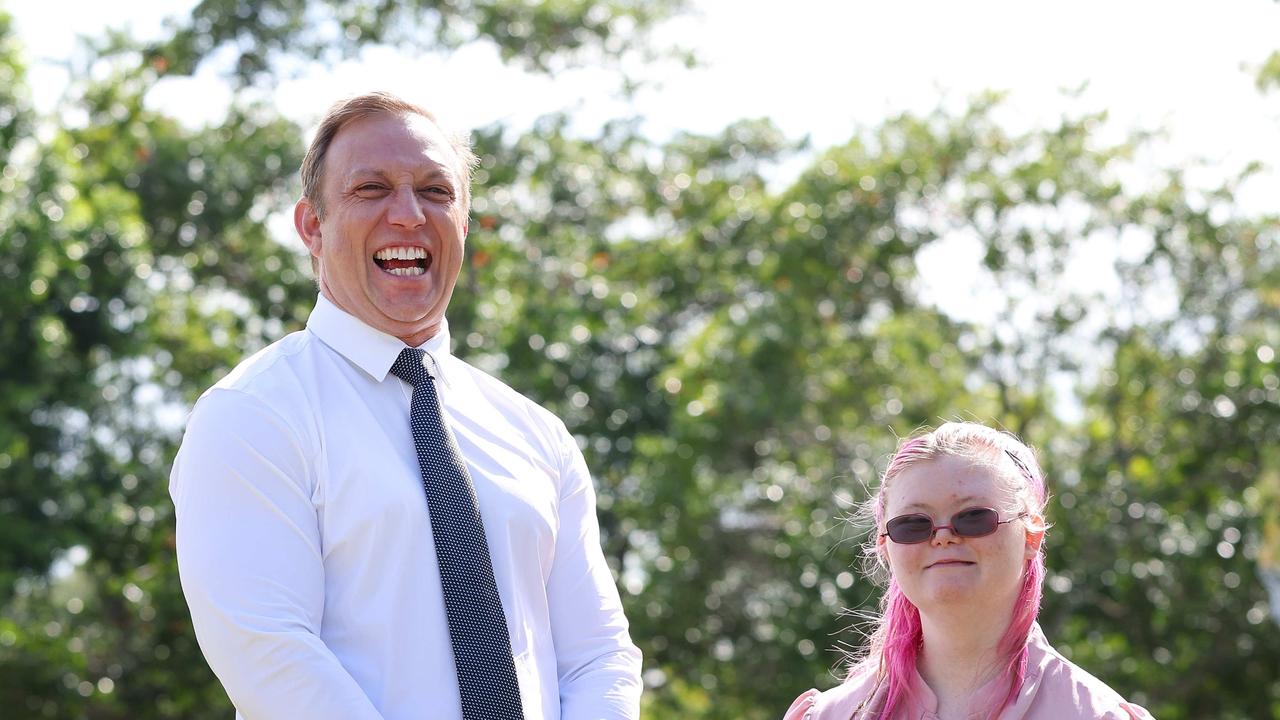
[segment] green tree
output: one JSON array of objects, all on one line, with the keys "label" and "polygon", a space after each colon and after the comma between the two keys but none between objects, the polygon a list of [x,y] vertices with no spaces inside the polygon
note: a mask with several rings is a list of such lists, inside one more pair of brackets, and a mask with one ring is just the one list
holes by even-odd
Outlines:
[{"label": "green tree", "polygon": [[1088,392],[1088,419],[1070,454],[1077,475],[1058,497],[1063,556],[1089,559],[1065,568],[1049,584],[1058,588],[1055,623],[1077,660],[1103,674],[1132,677],[1158,717],[1256,718],[1280,714],[1280,682],[1275,673],[1280,636],[1262,575],[1276,572],[1276,493],[1280,476],[1277,429],[1280,416],[1280,384],[1275,357],[1280,340],[1280,268],[1276,217],[1246,218],[1235,205],[1233,184],[1206,195],[1188,191],[1180,173],[1171,173],[1159,190],[1132,202],[1127,209],[1133,239],[1146,239],[1148,252],[1121,269],[1132,295],[1176,299],[1176,310],[1167,317],[1140,317],[1130,326],[1115,325],[1100,338],[1110,358],[1099,383]]},{"label": "green tree", "polygon": [[[646,717],[773,718],[805,687],[833,685],[834,645],[857,643],[852,614],[872,608],[879,592],[859,574],[860,529],[844,521],[901,433],[957,415],[1002,423],[1043,449],[1054,495],[1044,625],[1059,648],[1166,719],[1280,715],[1277,626],[1259,574],[1276,570],[1280,488],[1276,313],[1280,300],[1276,217],[1248,218],[1233,205],[1234,184],[1206,194],[1173,173],[1138,193],[1115,180],[1136,144],[1099,145],[1100,116],[1070,117],[1047,129],[1012,134],[995,121],[997,98],[977,98],[966,112],[897,116],[818,153],[782,188],[765,182],[778,165],[810,150],[763,121],[741,121],[711,135],[646,139],[636,117],[575,134],[567,116],[547,116],[524,134],[500,126],[481,129],[469,258],[450,315],[459,353],[559,413],[582,444],[597,475],[603,535],[646,666]],[[528,67],[554,72],[566,62],[649,50],[643,31],[678,3],[205,2],[151,46],[109,36],[89,52],[100,71],[73,85],[64,104],[81,118],[60,127],[30,110],[20,50],[4,15],[0,21],[0,270],[0,331],[9,351],[0,362],[0,704],[34,717],[228,717],[229,705],[196,648],[174,568],[167,474],[185,407],[244,355],[302,324],[315,292],[300,251],[271,239],[265,219],[293,201],[302,130],[252,99],[294,57],[332,59],[372,42],[412,40],[447,47],[479,37]],[[188,130],[141,102],[161,75],[187,72],[234,38],[237,101],[217,126]],[[958,322],[947,303],[926,300],[918,271],[924,255],[959,235],[983,248],[980,273],[1003,299],[994,328]],[[1085,239],[1098,237],[1144,248],[1116,262],[1124,301],[1106,305],[1065,275]],[[1076,381],[1084,420],[1073,424],[1053,415],[1065,377]],[[1174,311],[1147,314],[1151,298],[1176,298]]]},{"label": "green tree", "polygon": [[370,0],[355,3],[336,0],[201,0],[185,20],[169,22],[170,36],[143,49],[149,60],[163,71],[190,76],[215,49],[234,53],[234,74],[241,83],[272,82],[282,60],[300,58],[329,61],[352,57],[367,44],[388,44],[413,52],[454,49],[477,39],[494,43],[505,61],[546,73],[584,62],[611,62],[628,53],[656,57],[646,40],[649,27],[682,9],[686,0],[561,0],[549,3],[526,3],[507,0],[473,0],[461,3],[438,0]]},{"label": "green tree", "polygon": [[[64,99],[61,118],[37,118],[29,106],[21,54],[7,14],[0,14],[0,137],[4,138],[0,184],[0,270],[9,280],[0,291],[0,331],[12,351],[1,361],[0,464],[4,482],[0,517],[0,702],[26,717],[227,717],[230,705],[199,655],[178,586],[166,478],[184,411],[199,392],[246,354],[300,325],[316,292],[297,250],[273,241],[264,221],[295,196],[302,130],[242,92],[218,125],[191,131],[144,107],[142,98],[162,75],[189,71],[230,37],[243,54],[264,58],[283,47],[307,47],[308,37],[334,25],[351,37],[350,5],[333,3],[333,17],[315,24],[304,3],[256,4],[205,2],[169,42],[145,48],[114,34],[92,45]],[[382,3],[364,7],[370,23],[449,17],[438,27],[440,43],[456,42],[461,22],[476,23],[469,32],[538,67],[551,62],[558,46],[603,52],[602,30],[628,22],[636,35],[673,4],[570,3],[534,8],[515,3],[479,3],[465,12],[423,4]],[[242,80],[262,80],[243,55],[238,66]],[[620,29],[609,36],[626,48],[633,32]],[[570,36],[544,41],[559,22]]]}]

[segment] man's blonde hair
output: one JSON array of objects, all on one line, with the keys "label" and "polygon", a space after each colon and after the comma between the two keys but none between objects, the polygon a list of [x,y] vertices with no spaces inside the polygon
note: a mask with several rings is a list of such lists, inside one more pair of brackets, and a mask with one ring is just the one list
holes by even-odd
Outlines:
[{"label": "man's blonde hair", "polygon": [[469,213],[471,197],[470,186],[472,171],[477,164],[477,158],[471,148],[467,137],[446,131],[428,110],[389,93],[378,91],[352,97],[335,103],[325,114],[303,160],[300,171],[304,196],[313,206],[318,217],[323,216],[324,206],[322,187],[325,160],[330,146],[340,130],[351,122],[379,114],[398,116],[417,115],[424,117],[441,129],[457,157],[464,214]]}]

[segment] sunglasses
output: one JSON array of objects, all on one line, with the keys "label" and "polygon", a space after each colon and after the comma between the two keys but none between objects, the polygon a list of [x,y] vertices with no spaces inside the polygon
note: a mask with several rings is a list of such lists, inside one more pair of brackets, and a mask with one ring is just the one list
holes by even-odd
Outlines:
[{"label": "sunglasses", "polygon": [[1023,512],[1014,517],[1004,520],[999,520],[998,512],[994,509],[986,507],[971,507],[960,511],[951,516],[949,525],[935,525],[931,516],[923,513],[907,514],[895,517],[886,523],[886,531],[879,536],[886,537],[898,544],[915,544],[931,540],[939,529],[948,529],[957,537],[972,538],[983,537],[992,534],[1002,525],[1027,516],[1028,512]]}]

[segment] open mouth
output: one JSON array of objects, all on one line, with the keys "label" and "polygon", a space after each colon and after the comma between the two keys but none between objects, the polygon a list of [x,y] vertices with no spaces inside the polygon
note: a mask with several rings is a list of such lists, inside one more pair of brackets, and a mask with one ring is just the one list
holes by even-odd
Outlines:
[{"label": "open mouth", "polygon": [[425,248],[419,247],[400,246],[385,248],[374,253],[374,261],[384,272],[403,277],[419,276],[426,273],[432,263],[432,258]]}]

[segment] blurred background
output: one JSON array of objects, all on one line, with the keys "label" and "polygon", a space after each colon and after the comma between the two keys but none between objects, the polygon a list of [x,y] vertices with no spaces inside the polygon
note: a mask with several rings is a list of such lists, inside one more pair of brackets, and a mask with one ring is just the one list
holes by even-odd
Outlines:
[{"label": "blurred background", "polygon": [[903,434],[956,417],[1002,425],[1038,447],[1053,491],[1043,626],[1057,648],[1162,719],[1280,717],[1280,188],[1280,2],[1217,3],[788,3],[767,9],[719,0],[469,0],[217,0],[104,4],[0,1],[0,620],[0,715],[22,718],[230,718],[233,710],[196,647],[176,573],[167,473],[190,403],[243,357],[304,323],[316,291],[287,214],[299,192],[297,169],[314,121],[339,96],[382,87],[435,109],[447,124],[471,130],[480,155],[467,263],[449,314],[458,354],[560,414],[580,441],[596,477],[604,542],[645,660],[646,718],[778,718],[799,691],[833,685],[840,649],[858,644],[855,612],[873,607],[880,591],[859,574],[860,531],[844,521]]}]

